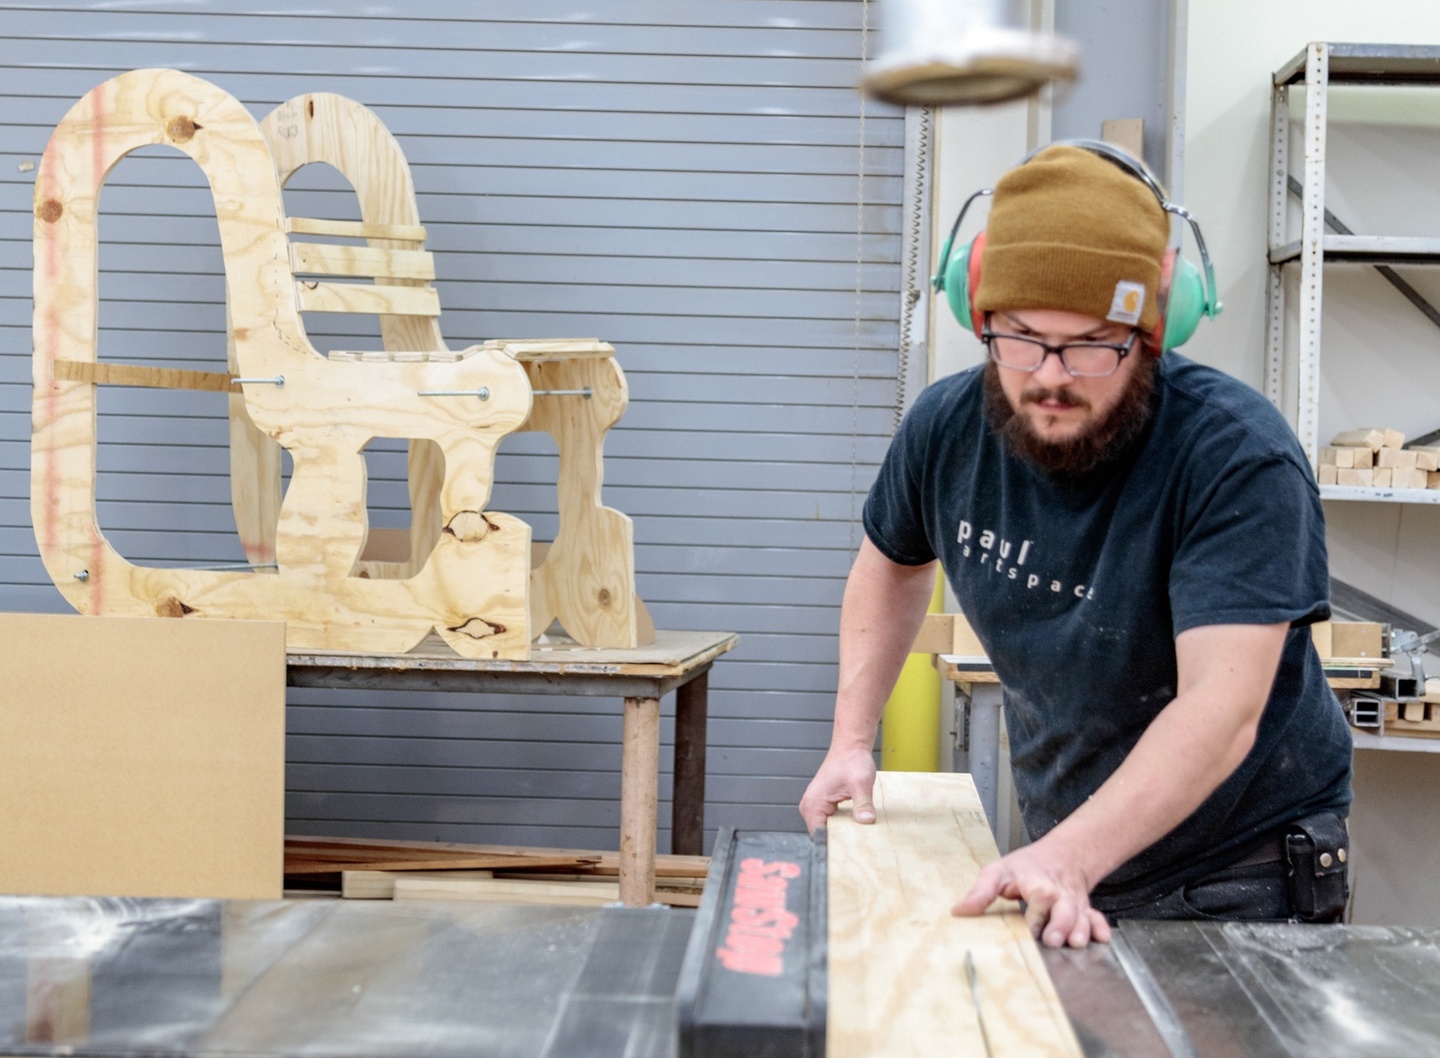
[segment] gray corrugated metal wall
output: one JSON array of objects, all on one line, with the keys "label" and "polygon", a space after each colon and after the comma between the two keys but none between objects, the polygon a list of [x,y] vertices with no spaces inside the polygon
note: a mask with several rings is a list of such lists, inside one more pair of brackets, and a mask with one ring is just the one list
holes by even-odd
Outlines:
[{"label": "gray corrugated metal wall", "polygon": [[[302,91],[336,91],[373,107],[407,151],[437,262],[444,331],[453,348],[495,336],[597,335],[616,344],[633,402],[607,444],[605,500],[634,517],[640,590],[661,627],[739,630],[744,644],[712,671],[707,827],[797,828],[796,803],[829,738],[840,590],[859,531],[854,518],[889,437],[896,365],[903,121],[898,111],[861,103],[853,87],[867,12],[856,0],[533,0],[528,5],[450,0],[355,6],[327,0],[296,8],[253,0],[0,3],[0,609],[65,612],[38,559],[28,516],[31,164],[67,107],[98,81],[130,67],[175,66],[220,84],[260,115]],[[614,847],[618,827],[619,703],[603,699],[290,691],[287,812],[291,831]],[[223,277],[210,195],[194,165],[156,147],[124,160],[102,196],[102,359],[214,369],[224,361]],[[234,561],[241,557],[229,512],[223,401],[206,394],[104,388],[101,395],[101,527],[127,558],[155,564]],[[532,520],[539,540],[554,532],[553,455],[528,435],[505,445],[493,507]],[[371,464],[374,524],[405,524],[402,457],[382,449]],[[353,197],[305,170],[287,197],[295,214],[354,217]],[[316,345],[359,347],[366,335],[311,318]]]}]

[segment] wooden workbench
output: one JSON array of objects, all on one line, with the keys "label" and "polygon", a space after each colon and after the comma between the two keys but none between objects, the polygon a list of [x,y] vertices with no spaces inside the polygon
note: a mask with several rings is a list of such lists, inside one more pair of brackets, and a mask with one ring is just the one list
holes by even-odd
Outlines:
[{"label": "wooden workbench", "polygon": [[658,802],[659,699],[671,690],[676,691],[672,852],[693,855],[702,851],[709,668],[716,659],[736,646],[740,637],[733,633],[657,631],[652,645],[633,649],[587,649],[566,641],[536,645],[529,661],[460,658],[434,635],[406,654],[384,655],[341,652],[294,652],[287,654],[287,682],[296,687],[463,691],[474,693],[554,693],[624,698],[619,881],[621,902],[633,907],[653,902]]}]

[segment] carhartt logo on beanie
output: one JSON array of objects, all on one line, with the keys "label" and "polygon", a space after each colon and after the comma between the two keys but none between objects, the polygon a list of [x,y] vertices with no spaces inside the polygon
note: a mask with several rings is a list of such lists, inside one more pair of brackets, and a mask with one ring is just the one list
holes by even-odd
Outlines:
[{"label": "carhartt logo on beanie", "polygon": [[1147,186],[1109,161],[1081,148],[1055,145],[1004,175],[995,187],[974,306],[982,312],[1031,309],[1065,310],[1152,330],[1158,320],[1161,265],[1169,239],[1169,218]]}]

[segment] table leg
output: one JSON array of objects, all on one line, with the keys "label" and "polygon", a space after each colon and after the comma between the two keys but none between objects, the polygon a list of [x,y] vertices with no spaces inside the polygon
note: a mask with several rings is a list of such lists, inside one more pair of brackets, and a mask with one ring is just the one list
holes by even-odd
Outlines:
[{"label": "table leg", "polygon": [[969,697],[969,767],[992,832],[998,832],[998,798],[1000,757],[1000,721],[1003,693],[999,684],[987,683],[971,683]]},{"label": "table leg", "polygon": [[701,855],[703,851],[708,703],[708,669],[676,690],[671,852],[682,855]]},{"label": "table leg", "polygon": [[621,902],[627,906],[648,906],[654,899],[656,840],[658,809],[659,704],[658,698],[626,698],[624,705],[621,790],[621,814],[619,868],[619,893]]}]

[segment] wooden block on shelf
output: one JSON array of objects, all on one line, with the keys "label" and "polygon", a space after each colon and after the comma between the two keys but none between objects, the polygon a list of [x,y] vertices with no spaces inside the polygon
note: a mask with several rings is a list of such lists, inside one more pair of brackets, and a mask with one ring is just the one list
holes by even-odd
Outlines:
[{"label": "wooden block on shelf", "polygon": [[190,898],[279,899],[282,892],[284,801],[285,627],[283,622],[0,614],[0,726],[0,893]]},{"label": "wooden block on shelf", "polygon": [[1440,470],[1440,448],[1422,447],[1409,450],[1415,452],[1417,457],[1417,468],[1428,472]]},{"label": "wooden block on shelf", "polygon": [[1402,432],[1394,429],[1384,428],[1382,431],[1385,436],[1381,447],[1390,448],[1399,448],[1403,447],[1406,435]]},{"label": "wooden block on shelf", "polygon": [[1440,472],[1433,472],[1427,472],[1426,479],[1426,489],[1440,489]]},{"label": "wooden block on shelf", "polygon": [[916,639],[911,648],[911,653],[938,654],[982,655],[986,652],[963,614],[956,613],[926,614]]},{"label": "wooden block on shelf", "polygon": [[1338,469],[1336,466],[1322,463],[1317,469],[1317,481],[1319,485],[1334,485],[1338,483]]},{"label": "wooden block on shelf", "polygon": [[1428,472],[1414,468],[1395,468],[1392,472],[1392,485],[1396,488],[1403,488],[1424,489],[1428,487]]},{"label": "wooden block on shelf", "polygon": [[1366,428],[1341,432],[1332,439],[1331,444],[1335,446],[1364,447],[1377,450],[1385,446],[1386,431],[1375,428]]},{"label": "wooden block on shelf", "polygon": [[1368,468],[1364,469],[1346,469],[1342,468],[1337,471],[1338,484],[1342,486],[1350,486],[1369,487],[1373,486],[1373,470]]},{"label": "wooden block on shelf", "polygon": [[[1328,625],[1329,653],[1321,652],[1321,658],[1366,659],[1381,659],[1387,656],[1383,632],[1385,626],[1376,622],[1356,622],[1332,621],[1324,623]],[[1321,647],[1320,634],[1316,633],[1317,650]]]},{"label": "wooden block on shelf", "polygon": [[1375,455],[1377,467],[1397,469],[1415,469],[1418,465],[1420,453],[1418,451],[1399,448],[1387,447],[1382,449]]},{"label": "wooden block on shelf", "polygon": [[1393,483],[1393,472],[1391,468],[1385,468],[1381,467],[1372,469],[1372,485],[1375,487],[1392,487]]},{"label": "wooden block on shelf", "polygon": [[1374,451],[1367,447],[1343,446],[1326,446],[1319,451],[1319,464],[1329,464],[1344,469],[1369,467],[1373,465]]},{"label": "wooden block on shelf", "polygon": [[1138,160],[1143,157],[1144,118],[1123,118],[1102,121],[1102,141],[1125,151]]}]

